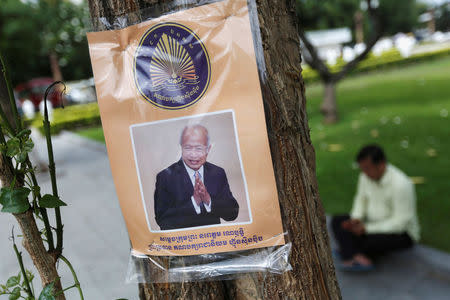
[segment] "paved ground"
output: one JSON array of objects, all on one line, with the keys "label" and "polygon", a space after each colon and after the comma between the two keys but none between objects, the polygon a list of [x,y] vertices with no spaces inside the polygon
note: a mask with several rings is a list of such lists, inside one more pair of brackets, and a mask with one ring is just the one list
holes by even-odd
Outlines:
[{"label": "paved ground", "polygon": [[[445,300],[450,299],[450,255],[446,253],[427,247],[421,245],[417,245],[410,249],[391,254],[378,260],[376,266],[376,270],[368,273],[343,273],[337,269],[337,275],[343,299],[386,300],[423,300],[421,299]],[[340,262],[335,261],[335,266]],[[335,247],[334,241],[331,247]]]},{"label": "paved ground", "polygon": [[[61,210],[65,226],[65,254],[72,262],[78,274],[87,300],[127,298],[138,299],[136,284],[125,284],[124,280],[127,269],[129,253],[129,241],[115,192],[105,148],[102,144],[90,141],[70,133],[64,133],[54,138],[54,145],[59,189],[62,199],[70,206]],[[342,292],[343,299],[381,299],[385,300],[428,299],[449,299],[450,291],[450,255],[420,245],[414,249],[392,255],[379,262],[376,271],[368,274],[353,274],[337,273]],[[16,224],[14,218],[7,214],[0,214],[0,281],[4,281],[19,270],[14,256],[12,246],[8,239],[12,226]],[[63,286],[72,285],[71,277],[64,265],[60,264],[59,268],[63,279]],[[50,192],[49,176],[41,173],[38,178],[44,187],[44,193]],[[44,159],[45,144],[38,142],[36,146],[39,158]],[[76,291],[70,290],[66,299],[78,299]],[[35,281],[35,287],[39,290],[40,282],[38,277]],[[26,258],[26,266],[31,269],[31,262]],[[8,298],[0,296],[1,300]]]}]

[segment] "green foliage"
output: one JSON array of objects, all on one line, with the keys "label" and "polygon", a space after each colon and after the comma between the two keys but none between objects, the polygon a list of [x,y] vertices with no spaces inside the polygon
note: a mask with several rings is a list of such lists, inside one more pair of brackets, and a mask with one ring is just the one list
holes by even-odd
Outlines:
[{"label": "green foliage", "polygon": [[24,163],[26,159],[28,154],[33,150],[34,144],[30,138],[31,130],[25,129],[15,136],[10,138],[6,143],[6,145],[0,145],[1,152],[7,156],[15,159],[19,163]]},{"label": "green foliage", "polygon": [[340,122],[334,125],[323,125],[319,109],[323,93],[323,86],[319,84],[306,84],[307,108],[311,137],[316,153],[318,187],[325,210],[328,214],[338,214],[350,212],[359,172],[354,162],[355,156],[361,146],[371,143],[378,143],[385,149],[389,161],[410,176],[423,178],[424,183],[416,185],[418,215],[421,227],[421,243],[450,252],[450,239],[441,238],[447,236],[450,226],[448,192],[448,171],[450,167],[450,157],[447,152],[450,147],[450,128],[449,124],[450,112],[450,56],[434,60],[349,78],[343,80],[337,86],[337,100],[340,105]]},{"label": "green foliage", "polygon": [[399,32],[405,32],[403,33],[411,32],[418,24],[419,11],[420,7],[416,0],[380,0],[380,4],[378,9],[378,13],[383,29],[385,35],[393,35]]},{"label": "green foliage", "polygon": [[2,204],[2,212],[15,213],[15,214],[22,213],[26,211],[31,207],[28,201],[28,196],[31,191],[29,188],[23,187],[16,188],[6,187],[2,187],[0,193],[0,204]]},{"label": "green foliage", "polygon": [[[22,292],[26,294],[26,290],[25,277],[20,283],[21,277],[21,273],[19,272],[20,273],[16,276],[11,276],[7,281],[5,285],[0,285],[0,295],[9,295],[8,299],[11,300],[15,300],[21,298],[21,297],[28,300],[34,300],[34,298],[27,298],[23,296],[22,297]],[[31,283],[34,278],[34,275],[28,270],[26,270],[26,275],[29,283],[30,282]]]},{"label": "green foliage", "polygon": [[[392,49],[383,53],[379,57],[369,54],[367,58],[360,62],[356,68],[349,73],[353,74],[392,67],[434,59],[450,55],[450,49],[439,50],[432,52],[423,53],[404,58],[400,55],[399,51],[395,49]],[[302,75],[305,82],[312,82],[320,80],[318,73],[313,69],[308,66],[303,68]],[[329,66],[332,72],[335,73],[339,71],[345,64],[341,58],[335,66]]]},{"label": "green foliage", "polygon": [[[316,30],[343,27],[354,28],[354,16],[356,11],[360,10],[360,4],[362,0],[297,0],[297,12],[300,24],[304,30]],[[381,24],[385,34],[394,34],[400,32],[411,32],[417,24],[420,4],[415,0],[380,0],[378,10]],[[366,33],[366,38],[371,29],[371,25],[368,21],[367,11],[364,16],[366,27]]]},{"label": "green foliage", "polygon": [[304,30],[315,30],[342,27],[353,27],[353,16],[359,7],[360,3],[360,0],[323,0],[319,1],[315,0],[297,0],[297,12],[300,22],[300,23]]},{"label": "green foliage", "polygon": [[[34,145],[30,138],[31,131],[22,127],[23,122],[18,114],[15,102],[10,92],[10,105],[12,105],[13,119],[18,128],[13,128],[3,109],[3,105],[0,105],[0,148],[4,167],[12,172],[6,176],[6,182],[9,186],[3,187],[0,192],[0,203],[3,207],[2,212],[20,214],[25,212],[31,207],[27,197],[33,190],[33,211],[39,219],[43,221],[45,229],[40,232],[45,235],[48,246],[48,252],[53,253],[67,264],[70,269],[75,280],[75,284],[65,290],[76,287],[82,300],[83,294],[77,276],[70,262],[62,255],[63,245],[63,226],[59,207],[67,205],[58,198],[55,165],[51,140],[47,108],[45,108],[45,115],[43,123],[45,128],[49,166],[53,195],[45,195],[41,199],[40,190],[33,166],[29,159],[28,154],[32,149]],[[16,277],[12,277],[8,280],[6,285],[0,285],[0,294],[9,294],[9,299],[23,298],[29,300],[34,300],[34,293],[31,282],[34,276],[29,277],[30,273],[25,270],[21,253],[16,246],[13,233],[12,237],[14,250],[24,279],[20,285],[20,274]],[[53,234],[46,208],[55,208],[56,230],[56,248],[53,241]],[[53,292],[53,283],[44,288],[38,299],[54,299]],[[4,62],[3,57],[0,52],[0,67],[3,71],[3,78],[9,89],[11,81],[7,75],[7,67]],[[42,236],[35,239],[29,239],[27,243],[43,243]],[[25,292],[28,297],[21,296],[21,291]],[[60,82],[56,82],[49,87],[50,89]],[[36,199],[40,201],[41,207],[36,203]],[[33,226],[34,218],[33,219],[28,226]],[[10,290],[11,286],[15,289]],[[21,186],[25,185],[31,188]],[[63,289],[60,293],[64,293]]]},{"label": "green foliage", "polygon": [[39,28],[34,20],[37,15],[34,10],[29,8],[29,5],[17,0],[5,0],[1,1],[0,18],[0,50],[10,62],[23,62],[27,64],[15,64],[15,72],[13,72],[13,82],[18,83],[30,78],[49,74],[51,73],[47,55],[41,53],[40,50],[42,43],[35,29]]},{"label": "green foliage", "polygon": [[450,3],[443,3],[442,5],[436,8],[436,13],[435,11],[436,17],[436,30],[446,32],[446,31],[450,31]]},{"label": "green foliage", "polygon": [[20,279],[21,275],[20,273],[16,276],[12,276],[7,280],[6,285],[8,287],[13,287],[19,284],[20,283]]},{"label": "green foliage", "polygon": [[87,42],[85,35],[86,29],[90,26],[89,15],[86,0],[78,5],[69,0],[60,1],[44,0],[30,1],[2,0],[0,6],[0,50],[9,62],[15,62],[12,74],[12,81],[15,85],[35,77],[51,76],[51,72],[49,60],[49,52],[53,51],[57,54],[64,79],[71,80],[90,77],[91,73]]},{"label": "green foliage", "polygon": [[[29,300],[35,300],[35,298],[30,296],[26,298],[22,296],[22,292],[26,294],[25,283],[20,284],[20,272],[19,275],[10,277],[5,285],[0,285],[0,295],[9,295],[8,300],[14,300],[22,298]],[[44,287],[39,296],[38,300],[55,300],[54,289],[54,284],[53,282]],[[31,283],[34,277],[32,273],[28,270],[26,271],[28,278],[29,282]]]},{"label": "green foliage", "polygon": [[54,284],[53,282],[49,284],[44,288],[39,296],[38,300],[55,300],[54,293]]},{"label": "green foliage", "polygon": [[48,208],[54,208],[62,206],[67,206],[67,204],[60,199],[60,198],[53,195],[47,194],[45,194],[41,199],[39,202],[39,206],[41,207]]},{"label": "green foliage", "polygon": [[20,298],[21,295],[20,291],[21,291],[20,287],[15,287],[9,297],[9,300],[15,300],[19,298]]},{"label": "green foliage", "polygon": [[[72,130],[78,128],[83,128],[95,126],[101,124],[99,111],[97,103],[91,103],[89,104],[85,104],[70,106],[63,109],[62,108],[58,108],[53,111],[53,121],[51,121],[51,134],[58,134],[62,130]],[[32,126],[36,128],[41,132],[44,133],[43,125],[41,116],[39,116],[32,121]]]}]

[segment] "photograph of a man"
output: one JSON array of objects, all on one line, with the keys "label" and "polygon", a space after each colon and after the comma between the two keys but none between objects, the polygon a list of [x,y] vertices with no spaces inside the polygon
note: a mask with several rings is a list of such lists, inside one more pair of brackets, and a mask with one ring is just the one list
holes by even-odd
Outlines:
[{"label": "photograph of a man", "polygon": [[208,130],[205,126],[197,124],[185,126],[180,135],[181,159],[157,174],[154,196],[154,203],[155,219],[161,230],[166,230],[220,224],[222,219],[226,221],[232,221],[237,218],[239,211],[239,206],[230,189],[227,177],[224,169],[206,161],[211,148]]}]

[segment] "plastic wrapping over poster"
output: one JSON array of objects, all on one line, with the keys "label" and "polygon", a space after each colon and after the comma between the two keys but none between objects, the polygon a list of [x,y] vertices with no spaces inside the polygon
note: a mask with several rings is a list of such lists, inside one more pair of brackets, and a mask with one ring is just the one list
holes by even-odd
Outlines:
[{"label": "plastic wrapping over poster", "polygon": [[111,20],[101,19],[99,23],[105,30],[88,33],[90,52],[103,128],[116,189],[132,245],[127,281],[140,283],[189,281],[223,279],[244,272],[264,272],[281,273],[291,269],[288,260],[291,246],[282,226],[278,197],[268,141],[260,85],[265,68],[254,1],[236,0],[218,1],[169,1],[146,11],[141,11]]}]

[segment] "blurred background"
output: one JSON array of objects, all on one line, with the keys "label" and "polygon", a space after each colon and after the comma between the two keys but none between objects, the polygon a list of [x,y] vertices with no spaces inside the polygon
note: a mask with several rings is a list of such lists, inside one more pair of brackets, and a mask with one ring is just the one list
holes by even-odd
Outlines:
[{"label": "blurred background", "polygon": [[[384,147],[389,161],[409,175],[416,185],[418,211],[422,232],[421,244],[435,252],[427,252],[429,256],[442,254],[441,264],[449,266],[450,240],[450,201],[449,197],[450,141],[450,0],[372,0],[369,5],[366,0],[297,0],[303,62],[301,69],[306,88],[307,108],[312,140],[316,151],[317,175],[321,198],[327,215],[348,212],[351,207],[359,170],[354,158],[361,145],[376,143]],[[128,255],[129,245],[114,190],[107,160],[89,57],[86,34],[91,29],[87,2],[82,0],[0,0],[0,51],[6,60],[18,105],[36,131],[42,130],[42,120],[38,112],[46,87],[55,80],[63,80],[68,87],[64,97],[57,93],[50,96],[56,147],[65,153],[59,154],[62,183],[61,190],[67,189],[83,195],[84,203],[79,205],[73,220],[91,220],[86,223],[96,227],[96,216],[86,207],[95,202],[99,210],[107,206],[111,213],[101,219],[103,228],[93,241],[101,241],[89,255],[97,260],[87,260],[77,247],[86,248],[82,240],[71,250],[85,279],[84,286],[91,299],[98,299],[105,287],[113,286],[132,299],[136,299],[137,287],[123,285]],[[0,258],[14,260],[12,249],[7,241],[13,223],[0,214]],[[0,282],[12,275],[17,267],[0,260]],[[338,273],[344,296],[350,290],[355,279]],[[83,179],[91,182],[92,193],[84,196]],[[99,186],[97,172],[101,172],[104,193],[95,194]],[[118,239],[105,241],[104,235],[113,235],[118,232]],[[123,250],[109,252],[104,248],[106,243],[110,249],[116,247]],[[101,270],[85,265],[87,261],[100,266]],[[450,267],[444,281],[450,287]],[[367,288],[371,285],[367,278],[362,283]],[[64,213],[74,214],[70,207]],[[120,263],[120,269],[110,269]],[[99,287],[90,285],[94,280]],[[119,273],[114,277],[107,277],[114,273]],[[61,105],[69,106],[63,111]]]}]

